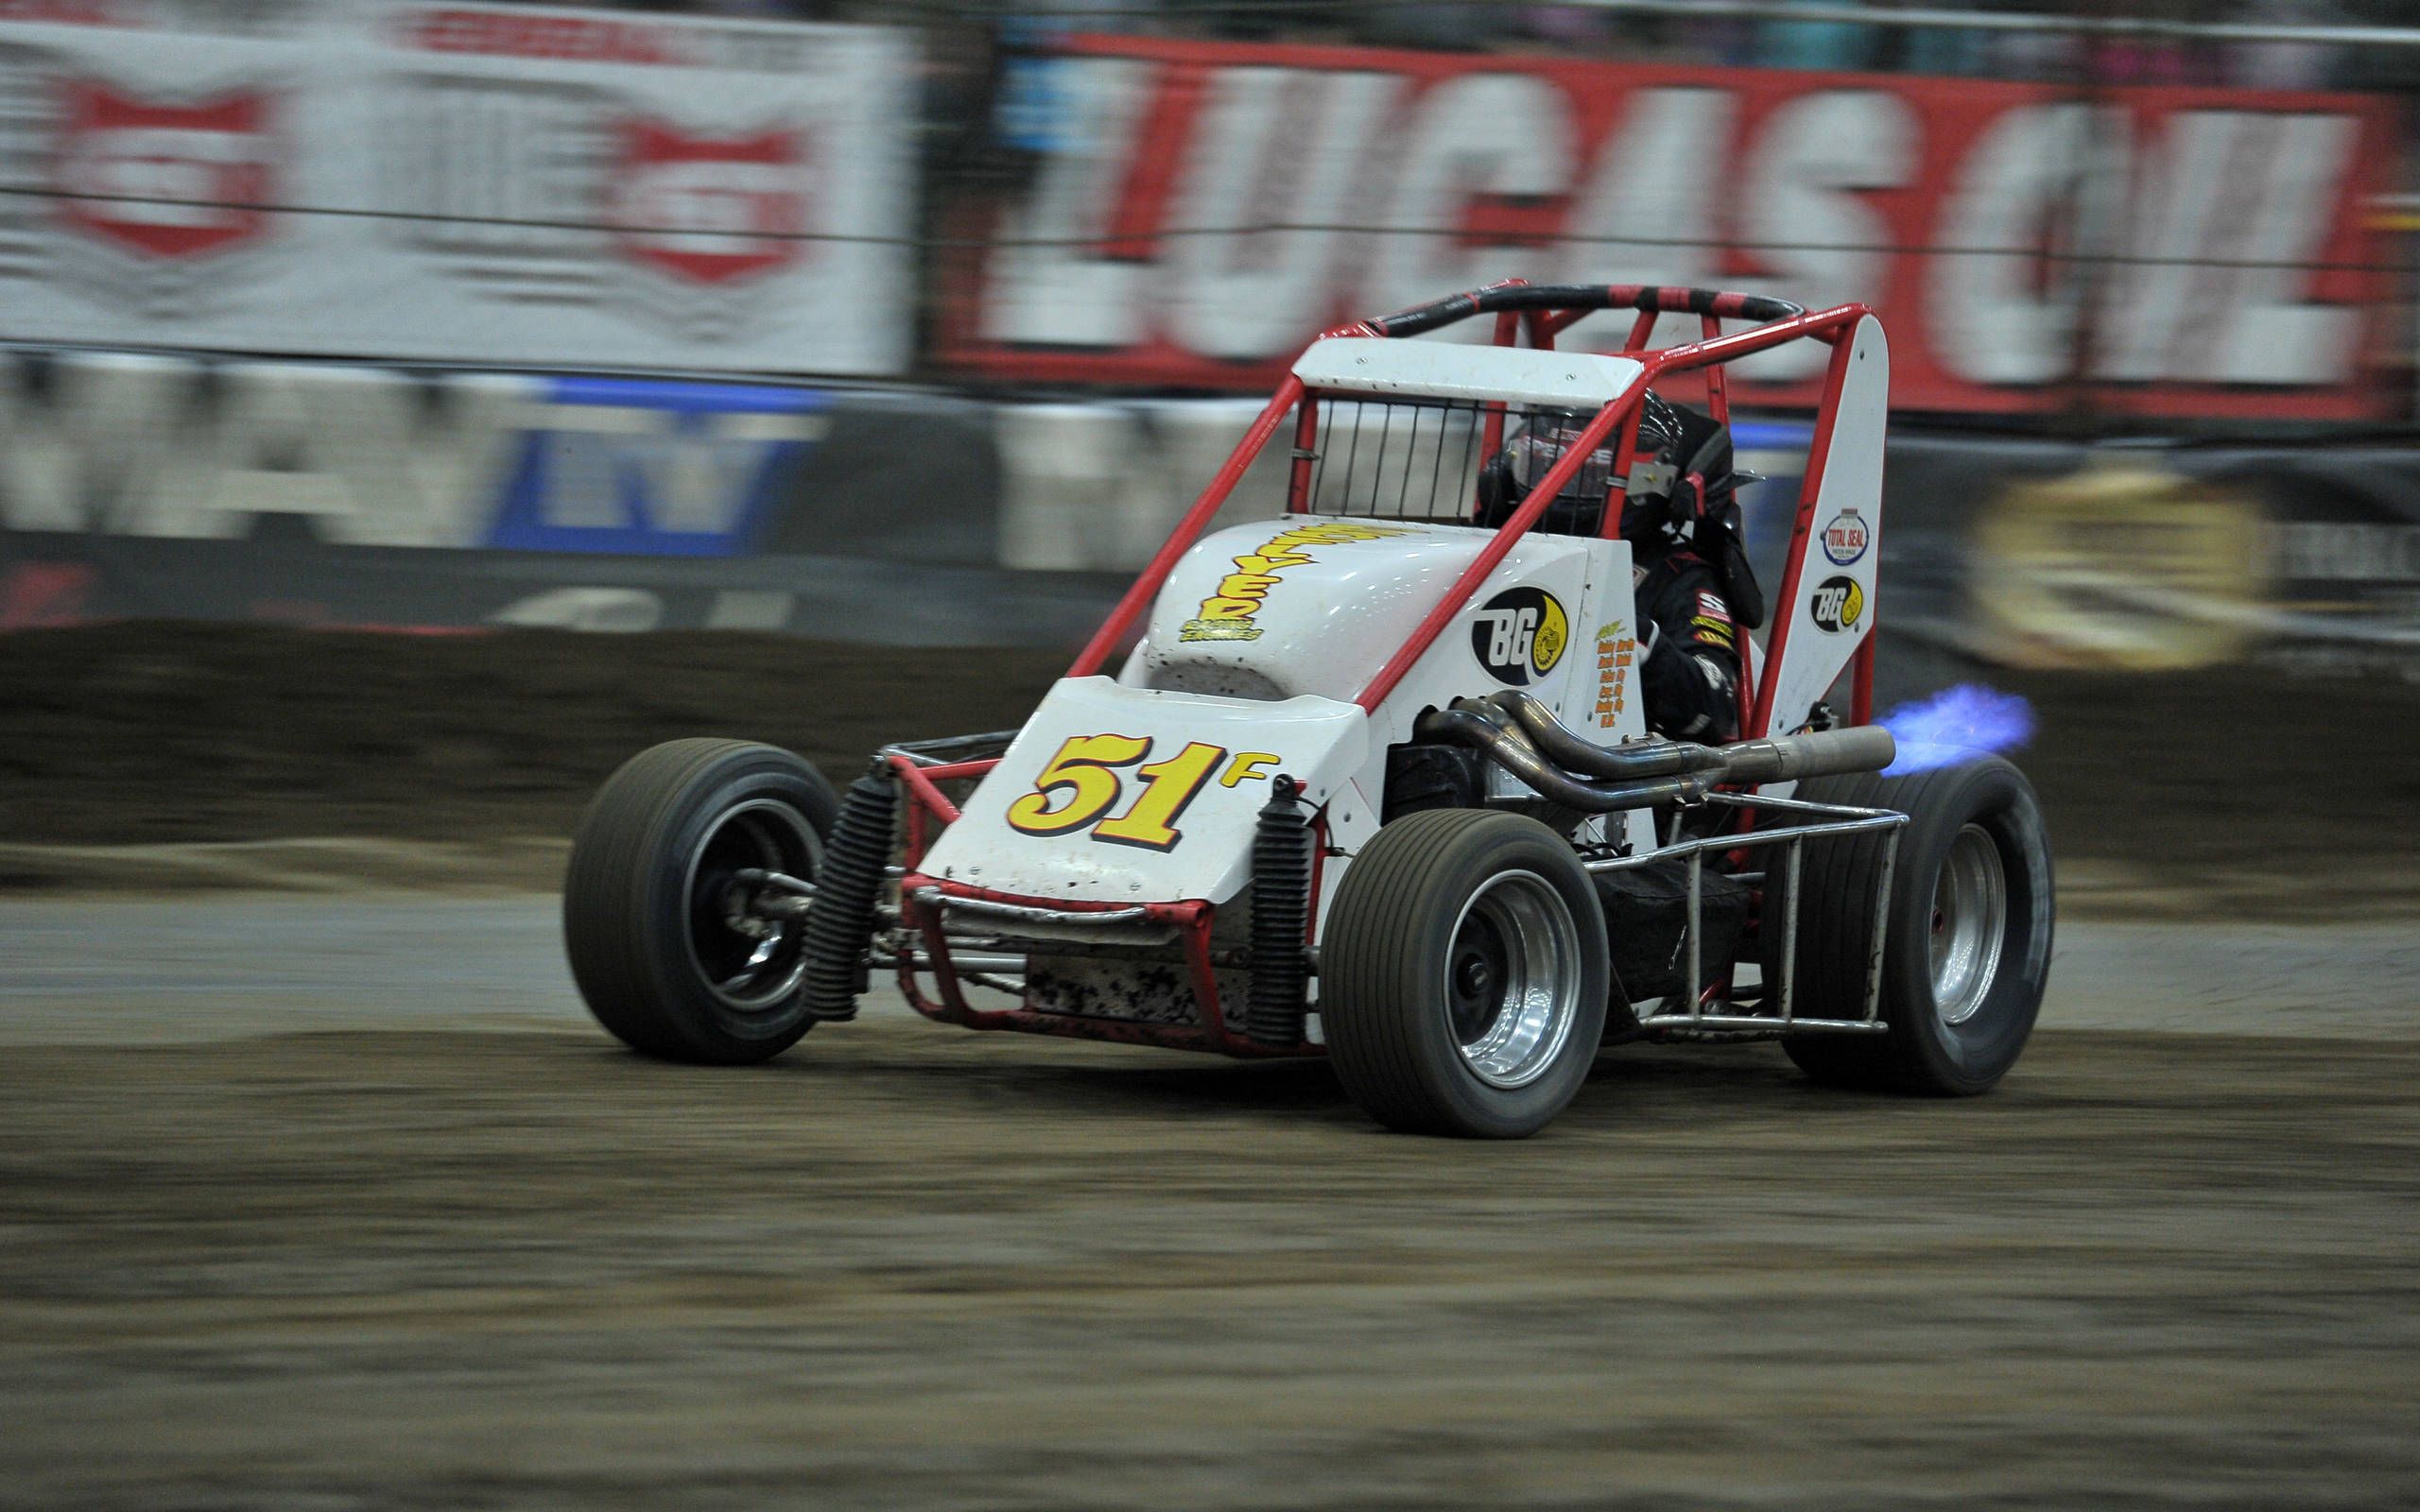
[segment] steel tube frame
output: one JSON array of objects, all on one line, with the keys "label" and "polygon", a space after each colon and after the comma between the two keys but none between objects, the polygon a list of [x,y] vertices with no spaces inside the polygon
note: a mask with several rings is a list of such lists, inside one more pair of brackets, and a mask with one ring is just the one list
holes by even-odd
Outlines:
[{"label": "steel tube frame", "polygon": [[887,745],[875,753],[877,761],[900,756],[923,768],[954,767],[969,762],[994,759],[1011,744],[1020,730],[1011,730]]},{"label": "steel tube frame", "polygon": [[1143,904],[1075,911],[1063,907],[1010,902],[989,898],[947,894],[936,885],[916,890],[914,900],[921,906],[946,910],[955,909],[1022,923],[1102,925],[1140,921],[1150,918],[1150,906]]},{"label": "steel tube frame", "polygon": [[[1715,833],[1631,855],[1586,860],[1582,868],[1592,873],[1637,868],[1680,856],[1688,860],[1687,905],[1684,922],[1686,962],[1685,1011],[1642,1016],[1637,1026],[1646,1030],[1700,1029],[1731,1032],[1884,1032],[1889,1027],[1880,1016],[1880,990],[1891,892],[1900,832],[1910,818],[1899,812],[1718,792],[1706,801],[1745,810],[1767,808],[1814,816],[1810,822],[1768,830]],[[1804,845],[1808,839],[1886,832],[1883,858],[1876,878],[1876,924],[1866,965],[1863,1016],[1857,1020],[1803,1019],[1793,1014],[1797,896]],[[1735,851],[1775,843],[1785,847],[1789,906],[1784,918],[1783,962],[1775,1015],[1710,1013],[1702,994],[1702,884],[1703,856],[1709,850]]]}]

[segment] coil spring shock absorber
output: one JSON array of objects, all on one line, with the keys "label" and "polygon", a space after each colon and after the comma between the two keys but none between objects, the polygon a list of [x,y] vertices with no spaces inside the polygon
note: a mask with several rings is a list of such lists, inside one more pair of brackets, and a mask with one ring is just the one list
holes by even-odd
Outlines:
[{"label": "coil spring shock absorber", "polygon": [[879,897],[890,854],[897,796],[894,781],[880,770],[856,779],[848,789],[826,844],[802,942],[805,959],[802,986],[802,1004],[815,1018],[838,1021],[856,1017],[857,993],[867,987],[866,952],[871,944]]},{"label": "coil spring shock absorber", "polygon": [[1246,1039],[1266,1047],[1290,1049],[1302,1041],[1305,1026],[1308,965],[1306,953],[1315,833],[1296,799],[1301,788],[1289,776],[1280,775],[1273,780],[1271,799],[1258,814],[1253,850],[1251,920],[1252,980],[1243,1021]]}]

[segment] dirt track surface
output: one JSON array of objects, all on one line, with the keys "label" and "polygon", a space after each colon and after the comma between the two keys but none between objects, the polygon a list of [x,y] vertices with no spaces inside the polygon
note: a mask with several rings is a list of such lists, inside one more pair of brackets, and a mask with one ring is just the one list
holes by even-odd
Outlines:
[{"label": "dirt track surface", "polygon": [[[0,913],[0,1508],[404,1509],[629,1507],[2389,1507],[2419,1503],[2420,963],[2406,928],[2064,931],[2050,1023],[2001,1093],[1968,1104],[1914,1103],[1811,1090],[1773,1049],[1620,1049],[1547,1137],[1516,1147],[1411,1141],[1375,1132],[1316,1065],[1266,1067],[941,1029],[878,1011],[754,1072],[670,1069],[623,1055],[579,1017],[542,900],[222,899],[175,909],[63,896]],[[1063,660],[1046,653],[946,658],[739,636],[398,638],[129,625],[0,639],[0,890],[117,885],[544,882],[593,782],[651,740],[712,731],[791,744],[843,775],[880,740],[1013,724]],[[2227,676],[2014,679],[2044,715],[2033,773],[2070,890],[2223,919],[2411,907],[2420,788],[2411,756],[2365,757],[2352,786],[2313,793],[2320,764],[2411,727],[2420,693]]]},{"label": "dirt track surface", "polygon": [[[2390,1507],[2419,1497],[2420,1069],[2408,950],[2374,939],[2371,1040],[2048,1028],[2000,1093],[1950,1104],[1814,1091],[1772,1048],[1618,1049],[1547,1136],[1517,1146],[1419,1141],[1377,1133],[1315,1065],[1265,1066],[940,1029],[891,1013],[821,1029],[772,1066],[739,1073],[663,1067],[619,1052],[564,1002],[533,905],[428,904],[456,955],[302,902],[241,939],[197,914],[173,1002],[147,1002],[172,954],[43,952],[60,904],[0,918],[6,945],[49,972],[0,991],[0,1506],[35,1508],[1076,1507]],[[2066,988],[2074,1022],[2145,1022],[2139,996]],[[45,1043],[47,1014],[80,1003],[80,1043]],[[2118,930],[2104,954],[2193,949]],[[150,936],[111,912],[78,936]]]}]

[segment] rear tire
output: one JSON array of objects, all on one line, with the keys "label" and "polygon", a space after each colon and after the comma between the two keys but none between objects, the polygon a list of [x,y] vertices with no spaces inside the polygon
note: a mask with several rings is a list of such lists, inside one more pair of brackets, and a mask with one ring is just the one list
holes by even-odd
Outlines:
[{"label": "rear tire", "polygon": [[[1881,988],[1886,1035],[1807,1033],[1785,1038],[1784,1050],[1809,1077],[1827,1084],[1933,1095],[1973,1095],[1991,1090],[2012,1067],[2029,1040],[2046,988],[2054,927],[2053,871],[2037,799],[2022,774],[2003,759],[1990,758],[1927,772],[1888,778],[1870,773],[1802,782],[1797,796],[1815,801],[1907,812],[1889,898]],[[1876,834],[1808,843],[1803,877],[1793,1013],[1805,1017],[1861,1019],[1875,912],[1874,883],[1887,838]],[[1766,981],[1778,982],[1779,912],[1761,929]],[[1778,886],[1767,896],[1788,907]]]},{"label": "rear tire", "polygon": [[577,829],[563,889],[563,926],[571,971],[593,1015],[615,1037],[641,1053],[680,1061],[740,1065],[770,1058],[801,1038],[814,1022],[800,998],[804,919],[767,919],[735,908],[736,870],[754,868],[814,880],[838,803],[828,782],[801,758],[774,747],[729,740],[694,739],[662,744],[631,759],[601,787]]},{"label": "rear tire", "polygon": [[1396,1130],[1483,1138],[1520,1138],[1535,1133],[1570,1102],[1588,1074],[1603,1032],[1610,975],[1604,921],[1590,879],[1568,843],[1533,818],[1495,811],[1432,809],[1388,822],[1360,852],[1340,885],[1322,936],[1319,1005],[1329,1056],[1349,1095],[1374,1118]]}]

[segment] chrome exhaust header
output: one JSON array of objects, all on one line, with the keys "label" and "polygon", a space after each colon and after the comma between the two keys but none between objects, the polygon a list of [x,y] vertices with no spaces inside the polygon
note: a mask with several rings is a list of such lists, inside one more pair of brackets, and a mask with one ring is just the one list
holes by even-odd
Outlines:
[{"label": "chrome exhaust header", "polygon": [[1601,746],[1563,726],[1541,701],[1525,693],[1509,689],[1483,699],[1463,699],[1422,715],[1414,730],[1419,738],[1471,747],[1547,799],[1582,812],[1609,812],[1701,801],[1718,785],[1791,782],[1817,776],[1883,769],[1896,757],[1893,737],[1881,727],[1862,726],[1752,740],[1718,747],[1662,739]]}]

